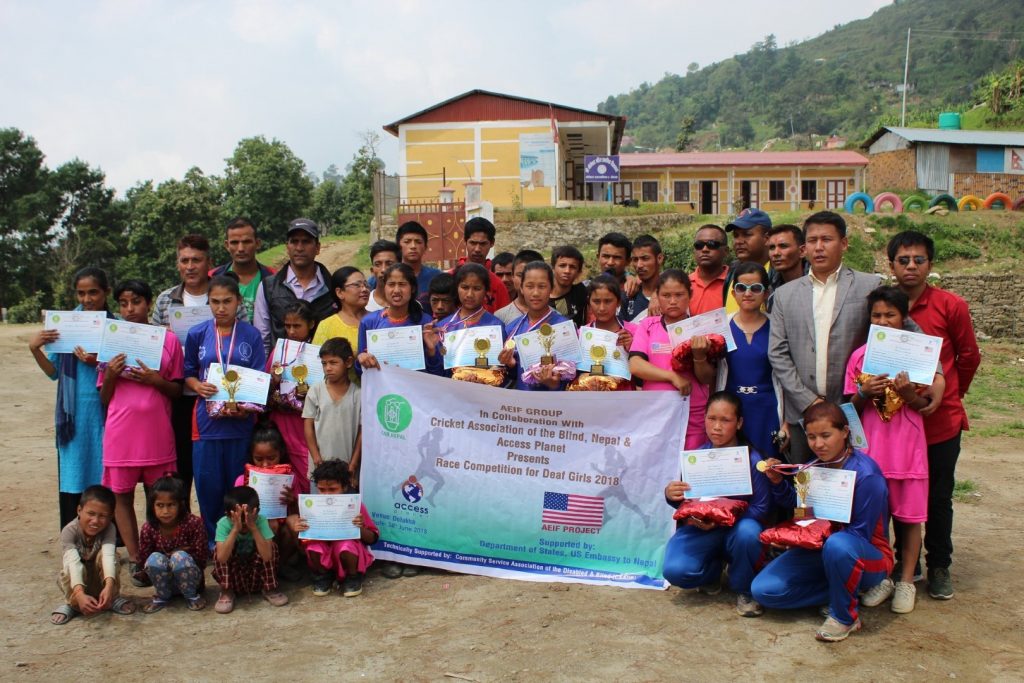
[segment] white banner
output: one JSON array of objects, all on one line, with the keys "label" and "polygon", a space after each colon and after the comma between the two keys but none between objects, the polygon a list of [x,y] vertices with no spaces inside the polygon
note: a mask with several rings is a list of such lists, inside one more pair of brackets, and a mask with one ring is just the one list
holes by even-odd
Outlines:
[{"label": "white banner", "polygon": [[667,586],[660,573],[665,545],[673,532],[672,509],[664,502],[664,486],[678,475],[685,401],[675,392],[528,392],[464,383],[394,368],[363,374],[363,461],[360,481],[365,504],[382,534],[373,552],[382,559],[467,573],[537,581],[558,581],[661,589]]}]

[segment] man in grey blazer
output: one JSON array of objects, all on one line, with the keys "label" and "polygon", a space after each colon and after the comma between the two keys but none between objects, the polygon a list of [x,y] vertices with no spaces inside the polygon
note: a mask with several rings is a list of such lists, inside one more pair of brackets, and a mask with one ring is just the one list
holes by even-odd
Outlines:
[{"label": "man in grey blazer", "polygon": [[[804,433],[798,422],[806,408],[818,401],[843,402],[844,373],[851,353],[865,343],[869,324],[866,295],[881,284],[881,276],[857,272],[842,264],[842,258],[848,246],[845,220],[835,212],[823,211],[810,216],[804,223],[805,251],[810,267],[808,274],[783,285],[774,293],[770,321],[769,359],[775,376],[784,391],[784,418],[789,428],[791,462],[804,463],[812,457]],[[916,325],[907,325],[908,330],[919,331]]]}]

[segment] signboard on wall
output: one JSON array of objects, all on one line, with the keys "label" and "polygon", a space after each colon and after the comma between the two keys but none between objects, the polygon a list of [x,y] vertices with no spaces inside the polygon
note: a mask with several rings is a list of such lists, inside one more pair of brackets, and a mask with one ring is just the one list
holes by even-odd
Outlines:
[{"label": "signboard on wall", "polygon": [[530,187],[553,187],[556,180],[556,148],[550,133],[542,133],[528,134],[524,133],[519,135],[520,159],[520,181]]},{"label": "signboard on wall", "polygon": [[585,182],[620,182],[620,176],[619,155],[585,155],[584,162],[584,178]]},{"label": "signboard on wall", "polygon": [[1017,174],[1024,175],[1024,148],[1007,147],[1005,150],[1005,160],[1004,167],[1005,173],[1012,174]]}]

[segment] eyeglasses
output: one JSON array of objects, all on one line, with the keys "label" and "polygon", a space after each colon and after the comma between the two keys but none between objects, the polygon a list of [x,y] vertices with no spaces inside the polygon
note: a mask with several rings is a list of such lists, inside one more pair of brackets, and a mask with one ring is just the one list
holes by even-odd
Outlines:
[{"label": "eyeglasses", "polygon": [[913,257],[907,256],[900,256],[895,259],[898,264],[902,266],[906,266],[910,264],[911,260],[917,265],[920,266],[926,264],[929,260],[927,256],[918,255]]},{"label": "eyeglasses", "polygon": [[698,251],[702,250],[706,247],[712,250],[717,250],[724,246],[723,242],[716,240],[698,240],[693,243],[694,250]]},{"label": "eyeglasses", "polygon": [[744,283],[735,283],[733,286],[734,291],[739,294],[750,292],[754,294],[760,294],[767,290],[764,284],[758,283],[748,285]]},{"label": "eyeglasses", "polygon": [[363,280],[363,281],[345,284],[344,286],[345,288],[364,289],[370,289],[367,281]]}]

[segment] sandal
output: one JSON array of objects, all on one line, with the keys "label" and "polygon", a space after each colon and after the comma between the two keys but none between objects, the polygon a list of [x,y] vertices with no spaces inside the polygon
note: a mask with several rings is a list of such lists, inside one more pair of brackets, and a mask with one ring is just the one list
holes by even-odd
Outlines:
[{"label": "sandal", "polygon": [[191,599],[187,599],[187,606],[190,611],[199,611],[204,609],[207,605],[207,601],[204,596],[200,595],[195,596],[197,597]]},{"label": "sandal", "polygon": [[234,605],[234,594],[230,591],[222,591],[215,605],[215,611],[220,614],[228,614],[233,611]]},{"label": "sandal", "polygon": [[67,604],[63,604],[53,610],[51,614],[51,623],[55,625],[64,625],[79,614],[74,608]]},{"label": "sandal", "polygon": [[113,613],[124,616],[134,614],[136,611],[136,604],[129,599],[123,596],[118,596],[113,602],[111,609]]},{"label": "sandal", "polygon": [[284,606],[288,603],[288,599],[286,595],[279,591],[264,591],[263,596],[269,603],[276,607]]},{"label": "sandal", "polygon": [[142,607],[142,612],[146,614],[153,614],[160,611],[168,605],[168,601],[155,597],[153,597],[150,602]]}]

